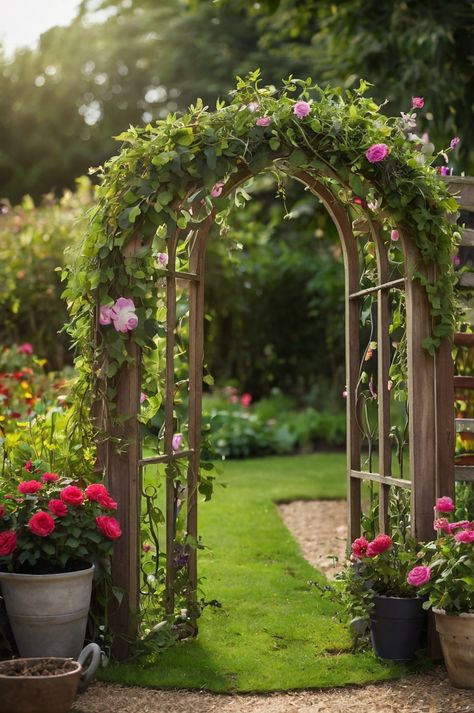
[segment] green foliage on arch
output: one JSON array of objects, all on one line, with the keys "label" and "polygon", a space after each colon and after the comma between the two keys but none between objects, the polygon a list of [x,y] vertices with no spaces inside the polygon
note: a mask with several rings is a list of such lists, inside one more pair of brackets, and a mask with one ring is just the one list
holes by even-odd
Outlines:
[{"label": "green foliage on arch", "polygon": [[[131,359],[127,346],[132,338],[143,350],[145,366],[144,386],[148,399],[140,420],[150,426],[162,408],[164,368],[163,349],[166,306],[159,290],[167,270],[161,258],[167,253],[167,239],[179,230],[181,236],[177,254],[177,270],[187,270],[192,237],[201,224],[211,217],[224,237],[229,213],[234,206],[241,207],[249,197],[239,183],[239,174],[253,175],[269,169],[279,176],[303,170],[323,183],[355,218],[367,216],[383,221],[385,239],[389,241],[391,229],[401,230],[415,242],[424,265],[436,267],[437,279],[431,283],[417,271],[429,298],[433,320],[432,334],[425,344],[432,354],[444,336],[453,332],[454,312],[452,256],[457,234],[446,215],[457,211],[457,204],[428,161],[421,143],[408,136],[409,127],[403,119],[386,117],[372,99],[363,97],[367,86],[363,81],[355,92],[320,88],[309,80],[289,78],[280,89],[261,86],[258,70],[239,80],[230,104],[221,103],[211,112],[198,100],[184,116],[173,115],[143,128],[132,127],[117,138],[124,143],[121,152],[100,168],[99,205],[92,211],[79,262],[70,272],[66,293],[71,313],[70,331],[80,351],[76,363],[81,375],[77,388],[83,404],[96,389],[99,381],[106,386],[101,396],[112,406],[115,398],[114,379],[118,370]],[[99,339],[94,341],[93,327],[99,306],[109,306],[122,297],[133,300],[139,323],[123,334],[107,323],[100,328]],[[382,144],[384,157],[375,163],[368,160],[366,153],[375,144]],[[303,102],[303,112],[296,112],[297,102]],[[185,424],[178,424],[178,430],[185,431]]]}]

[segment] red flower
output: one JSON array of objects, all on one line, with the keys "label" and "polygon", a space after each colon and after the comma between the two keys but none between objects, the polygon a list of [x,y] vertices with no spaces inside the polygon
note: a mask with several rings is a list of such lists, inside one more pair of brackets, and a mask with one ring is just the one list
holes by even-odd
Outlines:
[{"label": "red flower", "polygon": [[87,486],[85,490],[85,494],[89,501],[94,501],[99,502],[100,498],[106,496],[110,496],[106,488],[103,484],[95,483]]},{"label": "red flower", "polygon": [[66,516],[68,512],[68,508],[66,504],[61,500],[57,499],[53,499],[49,501],[48,508],[52,514],[58,517],[62,517]]},{"label": "red flower", "polygon": [[16,541],[16,533],[11,530],[0,532],[0,557],[4,557],[8,556],[15,550],[17,542]]},{"label": "red flower", "polygon": [[384,552],[390,548],[392,544],[392,538],[385,534],[379,534],[373,541],[368,544],[367,551],[367,557],[374,557]]},{"label": "red flower", "polygon": [[30,519],[28,523],[28,527],[32,533],[42,537],[46,537],[52,533],[55,528],[55,523],[53,518],[48,512],[40,511],[33,515]]},{"label": "red flower", "polygon": [[240,399],[240,401],[241,405],[245,408],[246,408],[251,405],[252,399],[252,395],[248,393],[243,393]]},{"label": "red flower", "polygon": [[18,490],[22,495],[31,494],[35,494],[42,488],[42,484],[36,480],[32,480],[28,481],[22,481],[18,486]]},{"label": "red flower", "polygon": [[96,519],[96,523],[99,530],[109,539],[114,540],[120,538],[122,534],[121,528],[119,522],[115,518],[107,516],[97,516]]},{"label": "red flower", "polygon": [[98,504],[102,507],[108,510],[116,510],[118,506],[116,501],[109,495],[108,495],[101,497],[99,501],[98,499]]},{"label": "red flower", "polygon": [[25,464],[24,468],[29,472],[31,472],[34,470],[34,466],[32,461],[30,460],[28,460]]},{"label": "red flower", "polygon": [[78,506],[82,504],[84,497],[82,490],[76,486],[70,485],[63,489],[60,493],[60,497],[62,501],[68,504],[74,505]]},{"label": "red flower", "polygon": [[59,480],[59,475],[55,473],[49,472],[45,472],[41,477],[41,479],[44,483],[55,482]]},{"label": "red flower", "polygon": [[352,544],[351,549],[352,553],[356,558],[360,559],[366,556],[367,552],[368,542],[365,537],[360,537],[355,540]]}]

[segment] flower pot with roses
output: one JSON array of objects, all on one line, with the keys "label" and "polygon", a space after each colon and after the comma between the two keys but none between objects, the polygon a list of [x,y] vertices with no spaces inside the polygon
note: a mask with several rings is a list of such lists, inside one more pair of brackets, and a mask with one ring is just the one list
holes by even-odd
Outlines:
[{"label": "flower pot with roses", "polygon": [[72,656],[76,659],[83,645],[90,604],[93,578],[103,580],[110,572],[110,562],[114,541],[122,535],[120,525],[115,516],[117,505],[103,484],[93,483],[84,487],[58,473],[46,471],[42,460],[29,461],[24,466],[20,474],[15,471],[2,480],[0,496],[0,584],[8,617],[20,656]]},{"label": "flower pot with roses", "polygon": [[435,507],[434,529],[437,533],[436,540],[425,543],[421,551],[422,562],[408,572],[407,581],[414,591],[426,598],[424,607],[433,609],[449,676],[453,684],[461,687],[474,688],[474,521],[465,520],[456,521],[454,517],[455,506],[450,497],[442,497],[437,500]]},{"label": "flower pot with roses", "polygon": [[370,637],[375,653],[382,658],[398,661],[404,661],[414,659],[417,651],[425,646],[426,626],[426,613],[422,607],[423,601],[407,582],[407,574],[418,562],[419,556],[417,544],[407,535],[400,542],[386,534],[379,534],[370,541],[364,536],[358,538],[352,543],[350,563],[338,577],[341,587],[341,594],[346,610],[352,619],[350,626],[355,638],[362,636],[365,630],[370,629]]}]

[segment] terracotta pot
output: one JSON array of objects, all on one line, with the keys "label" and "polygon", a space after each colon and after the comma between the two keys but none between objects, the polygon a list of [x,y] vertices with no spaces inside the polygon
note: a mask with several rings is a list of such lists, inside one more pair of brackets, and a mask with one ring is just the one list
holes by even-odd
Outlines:
[{"label": "terracotta pot", "polygon": [[458,615],[447,615],[444,610],[433,609],[435,614],[436,628],[439,633],[445,662],[451,683],[456,687],[474,689],[474,613],[462,613]]},{"label": "terracotta pot", "polygon": [[25,574],[0,572],[0,584],[8,617],[20,656],[25,657],[61,657],[77,659],[83,647],[90,603],[94,566],[87,565],[85,569],[59,574]]}]

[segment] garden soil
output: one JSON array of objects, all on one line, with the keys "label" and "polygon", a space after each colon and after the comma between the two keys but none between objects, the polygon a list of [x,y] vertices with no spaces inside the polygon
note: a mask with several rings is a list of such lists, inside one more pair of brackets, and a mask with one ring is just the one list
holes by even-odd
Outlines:
[{"label": "garden soil", "polygon": [[[78,698],[73,708],[73,713],[185,713],[474,713],[474,691],[456,689],[450,686],[444,668],[438,667],[428,674],[411,676],[400,681],[339,689],[302,691],[264,695],[219,695],[202,692],[160,690],[96,683],[82,696]],[[298,501],[279,506],[282,519],[300,544],[303,555],[313,565],[331,577],[340,566],[345,554],[345,501]],[[329,530],[326,523],[331,523]]]}]

